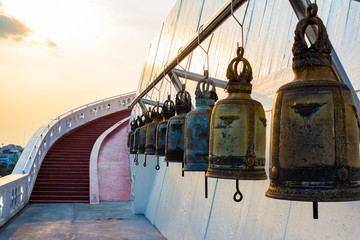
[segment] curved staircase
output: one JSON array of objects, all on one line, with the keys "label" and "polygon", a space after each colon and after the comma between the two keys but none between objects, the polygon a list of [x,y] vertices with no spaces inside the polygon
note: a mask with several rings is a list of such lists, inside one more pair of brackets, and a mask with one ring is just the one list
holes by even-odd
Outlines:
[{"label": "curved staircase", "polygon": [[100,118],[86,124],[72,131],[65,135],[54,144],[48,152],[43,161],[30,198],[30,203],[80,202],[89,202],[89,161],[92,148],[94,143],[101,134],[116,123],[127,117],[131,114],[131,110],[123,110]]}]

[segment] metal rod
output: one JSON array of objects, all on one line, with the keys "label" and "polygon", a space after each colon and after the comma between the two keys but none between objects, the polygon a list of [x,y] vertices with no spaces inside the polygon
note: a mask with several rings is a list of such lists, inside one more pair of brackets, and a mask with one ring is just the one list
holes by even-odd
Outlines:
[{"label": "metal rod", "polygon": [[205,174],[205,198],[208,198],[208,179]]},{"label": "metal rod", "polygon": [[[173,71],[174,75],[180,77],[184,78],[186,73],[188,80],[197,81],[197,82],[203,79],[204,77],[203,75],[195,73],[190,72],[186,72],[180,69],[173,69]],[[228,82],[223,80],[218,79],[210,77],[208,77],[208,79],[213,81],[215,85],[215,86],[220,88],[225,89]]]},{"label": "metal rod", "polygon": [[234,12],[235,11],[244,4],[247,0],[234,0],[226,3],[219,11],[209,22],[204,25],[203,30],[200,35],[196,34],[192,39],[175,58],[173,58],[162,72],[158,73],[157,77],[134,99],[129,108],[133,108],[138,101],[145,96],[145,94],[149,92],[158,82],[160,82],[163,77],[173,70],[176,66],[178,61],[180,62],[188,56],[192,51],[198,47],[198,41],[201,43],[208,37],[226,20],[232,15],[231,4]]},{"label": "metal rod", "polygon": [[[151,100],[147,99],[143,99],[145,98],[141,99],[141,101],[145,104],[155,106],[157,106],[158,102],[156,101]],[[163,106],[163,103],[159,102],[159,105],[162,106]]]},{"label": "metal rod", "polygon": [[184,177],[184,162],[182,162],[182,177]]},{"label": "metal rod", "polygon": [[313,219],[318,219],[318,202],[313,202]]},{"label": "metal rod", "polygon": [[[341,63],[339,58],[335,50],[333,49],[331,53],[332,59],[332,68],[335,74],[339,81],[347,85],[349,88],[353,97],[358,114],[360,111],[360,102],[354,89],[351,83],[349,78],[346,73],[344,68]],[[306,7],[306,0],[289,0],[290,3],[298,19],[300,20],[306,17],[305,13]],[[306,33],[306,35],[310,42],[313,43],[316,41],[316,30],[314,26],[311,28],[307,28]],[[360,125],[360,120],[358,117],[358,122]]]}]

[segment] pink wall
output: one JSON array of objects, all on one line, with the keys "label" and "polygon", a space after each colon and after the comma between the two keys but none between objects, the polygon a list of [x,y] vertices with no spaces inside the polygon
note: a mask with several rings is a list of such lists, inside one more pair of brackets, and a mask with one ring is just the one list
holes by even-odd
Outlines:
[{"label": "pink wall", "polygon": [[111,201],[130,201],[131,192],[130,181],[130,174],[129,159],[128,150],[126,145],[128,130],[128,124],[123,124],[123,126],[119,128],[110,134],[104,141],[100,150],[98,161],[99,190],[100,200]]}]

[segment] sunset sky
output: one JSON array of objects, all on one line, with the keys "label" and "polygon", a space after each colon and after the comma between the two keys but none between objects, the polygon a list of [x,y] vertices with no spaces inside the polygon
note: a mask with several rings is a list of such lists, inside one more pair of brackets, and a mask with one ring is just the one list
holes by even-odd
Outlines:
[{"label": "sunset sky", "polygon": [[177,0],[143,0],[139,1],[119,0],[63,0],[59,1],[51,0],[0,0],[0,101],[1,105],[0,122],[0,144],[6,145],[12,143],[24,146],[35,131],[43,124],[47,123],[50,119],[76,107],[87,103],[131,91],[136,90],[142,67],[150,43],[173,6]]}]

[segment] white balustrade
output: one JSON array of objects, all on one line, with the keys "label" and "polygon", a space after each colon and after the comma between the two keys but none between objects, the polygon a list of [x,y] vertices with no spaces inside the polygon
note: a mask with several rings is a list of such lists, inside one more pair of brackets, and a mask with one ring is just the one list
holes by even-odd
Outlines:
[{"label": "white balustrade", "polygon": [[53,119],[47,124],[40,127],[30,139],[23,151],[11,175],[0,178],[0,227],[28,203],[38,173],[42,162],[48,151],[57,140],[65,134],[78,127],[86,123],[109,114],[126,109],[135,97],[135,92],[128,93],[108,98],[84,105],[67,112]]}]

